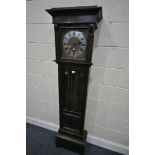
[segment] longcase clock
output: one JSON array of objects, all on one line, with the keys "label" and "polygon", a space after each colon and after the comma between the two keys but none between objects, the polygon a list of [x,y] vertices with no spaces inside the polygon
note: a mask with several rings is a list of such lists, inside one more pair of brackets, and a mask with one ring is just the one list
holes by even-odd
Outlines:
[{"label": "longcase clock", "polygon": [[58,133],[56,137],[56,146],[62,146],[77,151],[81,154],[84,154],[85,145],[87,136],[87,132],[84,128],[84,123],[86,106],[87,90],[88,81],[89,75],[89,69],[92,64],[91,59],[92,59],[92,55],[94,36],[94,31],[97,29],[98,23],[102,18],[102,7],[92,6],[87,6],[83,7],[73,7],[57,8],[47,9],[46,11],[53,17],[53,21],[55,32],[56,59],[55,61],[58,65],[59,90],[59,113],[60,127]]}]

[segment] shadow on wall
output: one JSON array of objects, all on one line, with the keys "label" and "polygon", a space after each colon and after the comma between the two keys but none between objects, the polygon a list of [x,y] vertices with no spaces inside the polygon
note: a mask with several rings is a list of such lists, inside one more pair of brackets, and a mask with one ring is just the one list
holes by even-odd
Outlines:
[{"label": "shadow on wall", "polygon": [[129,27],[128,22],[115,22],[105,21],[104,19],[99,23],[98,28],[95,32],[94,41],[94,47],[123,47],[128,48],[129,39],[128,34],[129,33],[128,28]]},{"label": "shadow on wall", "polygon": [[[96,120],[96,118],[97,106],[93,106],[95,105],[95,101],[94,99],[93,103],[88,99],[88,94],[87,96],[86,105],[86,118],[84,118],[88,121],[86,122],[85,123],[86,129],[88,126],[89,131],[87,132],[94,133],[95,126],[91,125],[88,124],[95,124]],[[103,23],[102,19],[98,24],[98,27],[94,34],[94,45],[93,47],[92,58],[94,54],[94,47],[95,49],[98,45],[97,44],[99,40],[99,37],[101,33],[101,26]],[[93,95],[94,97],[98,96],[99,92],[99,87],[95,87],[98,89],[95,91],[95,95],[93,92],[91,93],[92,88],[89,87],[91,87],[90,84],[91,82],[92,84],[92,77],[90,76],[92,69],[92,67],[90,67],[90,70],[88,82],[88,92],[89,90],[91,91],[87,93],[90,94],[89,97],[90,95],[93,99]],[[94,113],[93,114],[89,114],[91,113],[87,111],[89,111],[89,108],[93,108]]]}]

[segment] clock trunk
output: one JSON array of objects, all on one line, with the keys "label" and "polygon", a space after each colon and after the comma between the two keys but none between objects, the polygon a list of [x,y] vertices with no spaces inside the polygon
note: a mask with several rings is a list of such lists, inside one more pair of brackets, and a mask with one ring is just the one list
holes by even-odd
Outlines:
[{"label": "clock trunk", "polygon": [[63,129],[65,129],[76,132],[76,133],[83,134],[84,121],[86,102],[87,90],[88,76],[89,72],[89,68],[90,67],[77,64],[72,65],[68,64],[59,64],[59,96],[60,110],[60,114],[63,119],[61,120],[60,118],[60,130]]}]

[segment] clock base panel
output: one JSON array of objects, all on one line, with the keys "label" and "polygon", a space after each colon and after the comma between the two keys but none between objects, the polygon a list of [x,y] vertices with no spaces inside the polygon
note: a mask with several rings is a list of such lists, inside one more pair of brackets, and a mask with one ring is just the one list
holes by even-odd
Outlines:
[{"label": "clock base panel", "polygon": [[75,152],[77,152],[81,155],[84,155],[85,150],[85,146],[87,137],[87,132],[88,131],[84,130],[84,138],[80,140],[78,139],[72,138],[68,136],[58,133],[55,138],[56,147],[63,147],[67,149],[71,150]]}]

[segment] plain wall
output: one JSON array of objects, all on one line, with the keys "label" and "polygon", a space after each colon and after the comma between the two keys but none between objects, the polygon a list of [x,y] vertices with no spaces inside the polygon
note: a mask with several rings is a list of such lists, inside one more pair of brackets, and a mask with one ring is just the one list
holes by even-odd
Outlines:
[{"label": "plain wall", "polygon": [[54,29],[51,16],[44,10],[54,7],[62,7],[90,5],[97,5],[103,7],[103,19],[95,33],[93,56],[92,60],[93,64],[91,68],[88,90],[87,104],[85,126],[89,134],[127,147],[129,143],[129,86],[128,66],[129,52],[128,47],[129,43],[128,39],[129,35],[128,24],[129,17],[128,16],[129,11],[128,8],[128,0],[32,0],[27,2],[27,75],[27,116],[50,123],[58,125],[59,124],[58,105],[58,68],[57,64],[52,61],[55,59],[55,50]]}]

